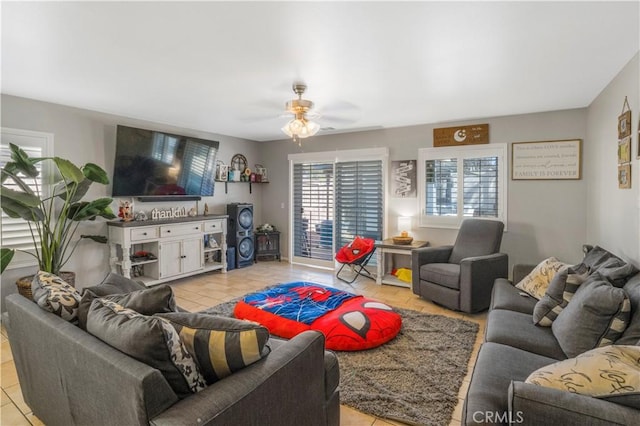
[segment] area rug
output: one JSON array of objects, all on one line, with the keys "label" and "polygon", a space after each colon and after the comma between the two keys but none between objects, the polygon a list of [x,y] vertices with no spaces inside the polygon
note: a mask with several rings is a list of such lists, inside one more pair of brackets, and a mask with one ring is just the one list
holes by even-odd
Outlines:
[{"label": "area rug", "polygon": [[[402,422],[413,425],[448,425],[458,401],[458,393],[465,375],[479,327],[476,323],[459,319],[427,314],[405,309],[396,309],[403,319],[402,329],[395,339],[377,348],[356,352],[337,352],[340,368],[340,402],[357,410],[374,416]],[[231,317],[236,299],[207,309],[203,312]]]}]

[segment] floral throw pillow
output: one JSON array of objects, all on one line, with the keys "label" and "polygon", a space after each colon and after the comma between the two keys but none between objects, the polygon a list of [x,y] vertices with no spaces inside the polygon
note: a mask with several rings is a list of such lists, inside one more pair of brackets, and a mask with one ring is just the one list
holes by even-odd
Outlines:
[{"label": "floral throw pillow", "polygon": [[551,257],[544,260],[533,269],[529,274],[516,284],[516,288],[517,288],[527,293],[533,297],[539,300],[543,297],[551,281],[559,270],[568,265],[553,257]]},{"label": "floral throw pillow", "polygon": [[579,355],[541,368],[531,373],[525,382],[546,387],[594,397],[607,400],[640,409],[640,346],[613,345],[590,350]]},{"label": "floral throw pillow", "polygon": [[32,286],[33,300],[42,308],[57,315],[70,322],[77,322],[78,316],[78,310],[81,297],[78,291],[72,286],[56,275],[43,271],[39,271],[33,278]]}]

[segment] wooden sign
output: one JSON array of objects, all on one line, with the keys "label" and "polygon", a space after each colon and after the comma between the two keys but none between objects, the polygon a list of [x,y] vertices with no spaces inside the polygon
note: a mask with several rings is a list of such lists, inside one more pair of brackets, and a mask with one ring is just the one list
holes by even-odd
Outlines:
[{"label": "wooden sign", "polygon": [[489,124],[478,124],[476,125],[451,127],[447,128],[435,128],[433,131],[433,147],[451,146],[477,144],[489,144]]}]

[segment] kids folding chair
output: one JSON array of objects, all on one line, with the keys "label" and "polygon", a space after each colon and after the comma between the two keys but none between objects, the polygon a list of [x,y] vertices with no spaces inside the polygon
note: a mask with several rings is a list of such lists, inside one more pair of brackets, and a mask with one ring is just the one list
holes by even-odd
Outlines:
[{"label": "kids folding chair", "polygon": [[[336,253],[335,260],[342,264],[335,277],[346,283],[351,284],[360,276],[372,279],[376,278],[365,268],[375,250],[375,240],[367,238],[363,238],[356,236],[353,241],[343,247]],[[350,281],[340,276],[345,266],[350,266],[355,275]]]}]

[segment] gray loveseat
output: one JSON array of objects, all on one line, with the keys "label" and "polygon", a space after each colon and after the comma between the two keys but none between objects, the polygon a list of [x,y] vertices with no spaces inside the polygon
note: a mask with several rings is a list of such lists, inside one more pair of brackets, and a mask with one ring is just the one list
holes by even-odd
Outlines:
[{"label": "gray loveseat", "polygon": [[[551,327],[534,326],[532,315],[537,300],[523,293],[506,279],[497,279],[494,285],[484,340],[478,355],[463,409],[462,425],[493,424],[544,425],[640,425],[640,410],[600,399],[526,383],[525,379],[537,369],[567,358],[554,335]],[[631,301],[631,323],[616,343],[630,345],[640,345],[640,272],[629,279],[623,287]],[[517,283],[531,271],[535,265],[514,265],[513,283]]]},{"label": "gray loveseat", "polygon": [[339,367],[335,354],[324,351],[324,336],[317,332],[305,332],[288,341],[272,338],[268,341],[272,351],[262,359],[190,396],[180,400],[159,371],[122,353],[74,325],[47,311],[20,295],[14,294],[6,297],[7,313],[4,318],[24,399],[35,415],[47,425],[299,425],[339,425]]}]

